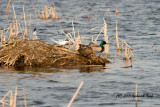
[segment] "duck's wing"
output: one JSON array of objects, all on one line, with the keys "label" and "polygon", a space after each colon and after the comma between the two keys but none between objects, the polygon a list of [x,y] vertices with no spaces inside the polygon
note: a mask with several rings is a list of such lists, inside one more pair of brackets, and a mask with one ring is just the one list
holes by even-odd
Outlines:
[{"label": "duck's wing", "polygon": [[99,46],[94,46],[93,48],[92,46],[93,52],[100,53],[103,51],[103,47]]}]

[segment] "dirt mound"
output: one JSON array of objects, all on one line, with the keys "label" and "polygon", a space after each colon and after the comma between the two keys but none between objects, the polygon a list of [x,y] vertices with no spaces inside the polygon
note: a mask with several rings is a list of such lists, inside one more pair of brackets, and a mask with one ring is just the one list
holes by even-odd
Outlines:
[{"label": "dirt mound", "polygon": [[105,65],[106,62],[110,62],[108,60],[98,57],[92,55],[87,57],[80,56],[78,52],[76,52],[72,51],[65,48],[59,47],[55,45],[51,44],[38,40],[16,40],[12,41],[8,41],[7,44],[0,47],[0,62],[1,66],[11,66],[16,67],[35,66],[56,66],[54,67],[61,66],[70,66],[89,65]]}]

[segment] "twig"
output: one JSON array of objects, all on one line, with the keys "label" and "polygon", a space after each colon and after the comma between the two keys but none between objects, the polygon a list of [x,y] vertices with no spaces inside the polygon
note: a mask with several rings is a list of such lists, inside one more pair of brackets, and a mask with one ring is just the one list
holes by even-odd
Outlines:
[{"label": "twig", "polygon": [[135,87],[135,99],[136,107],[138,107],[137,102],[137,87],[138,87],[136,82]]},{"label": "twig", "polygon": [[68,107],[70,107],[78,93],[81,88],[83,84],[83,81],[82,81],[79,86],[76,92],[75,93],[67,106]]},{"label": "twig", "polygon": [[102,25],[101,30],[98,35],[94,41],[96,42],[100,35],[104,29],[104,25],[103,27]]},{"label": "twig", "polygon": [[9,0],[8,4],[5,11],[5,14],[7,14],[7,11],[9,7],[11,0]]},{"label": "twig", "polygon": [[24,99],[25,107],[27,107],[27,105],[25,93],[25,89],[23,87],[23,91]]}]

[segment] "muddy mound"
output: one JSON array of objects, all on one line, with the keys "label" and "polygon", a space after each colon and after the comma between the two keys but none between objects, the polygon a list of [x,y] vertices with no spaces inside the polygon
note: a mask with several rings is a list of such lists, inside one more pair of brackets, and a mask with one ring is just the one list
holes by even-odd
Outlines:
[{"label": "muddy mound", "polygon": [[89,65],[105,65],[106,62],[110,62],[108,60],[98,57],[92,55],[87,57],[80,56],[78,52],[75,52],[65,48],[59,47],[55,45],[51,44],[38,40],[15,40],[13,41],[8,41],[7,44],[0,47],[0,62],[1,66],[11,66],[16,67],[35,66],[56,66],[54,67],[61,66],[70,66]]}]

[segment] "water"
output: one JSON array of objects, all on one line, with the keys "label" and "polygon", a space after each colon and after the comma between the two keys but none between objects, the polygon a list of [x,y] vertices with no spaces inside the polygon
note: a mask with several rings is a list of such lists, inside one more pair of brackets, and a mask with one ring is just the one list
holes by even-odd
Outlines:
[{"label": "water", "polygon": [[[155,48],[160,44],[160,13],[159,0],[109,0],[102,0],[98,1],[94,0],[87,0],[83,1],[75,0],[53,0],[45,0],[47,1],[39,0],[34,1],[30,0],[15,0],[10,3],[14,5],[17,17],[19,23],[21,23],[20,19],[23,14],[22,4],[24,5],[28,24],[29,26],[29,13],[32,16],[31,21],[32,25],[31,26],[32,29],[37,28],[38,36],[40,40],[51,43],[50,37],[56,39],[64,37],[58,33],[65,29],[70,32],[72,31],[72,20],[74,23],[76,35],[78,31],[82,37],[96,37],[101,29],[99,27],[93,31],[89,30],[92,28],[103,24],[103,15],[107,23],[109,39],[110,38],[115,35],[116,19],[118,23],[118,31],[119,37],[125,39],[130,46],[134,49],[133,52],[136,58],[132,63],[133,68],[124,68],[126,63],[122,60],[123,56],[119,55],[116,59],[113,58],[116,54],[115,40],[110,43],[110,51],[109,55],[111,64],[107,64],[105,69],[97,67],[93,68],[81,68],[77,67],[71,68],[37,68],[24,70],[20,70],[1,68],[0,71],[0,96],[2,96],[10,90],[14,90],[17,85],[18,89],[17,106],[24,105],[22,88],[24,88],[26,93],[27,103],[28,107],[66,107],[81,81],[85,82],[72,105],[72,107],[83,107],[81,106],[90,107],[135,107],[135,98],[131,97],[125,97],[119,98],[116,96],[121,95],[134,94],[135,90],[135,84],[138,84],[138,95],[148,94],[153,96],[151,97],[138,97],[138,107],[156,107],[160,106],[160,96],[159,92],[160,86],[160,80],[159,78],[160,74],[159,69],[160,49],[155,52]],[[36,19],[34,11],[34,8],[41,9],[46,4],[47,6],[52,5],[52,3],[56,5],[58,14],[62,18],[57,21]],[[10,18],[7,22],[4,12],[8,1],[4,0],[0,0],[0,30],[9,26]],[[13,15],[12,5],[11,4],[8,10],[8,14]],[[115,15],[115,10],[119,9],[119,15]],[[83,42],[87,44],[92,40],[88,39]],[[98,43],[104,38],[101,34]],[[88,22],[88,15],[90,15],[90,19]],[[68,16],[70,20],[66,20]],[[155,47],[151,47],[153,43]]]}]

